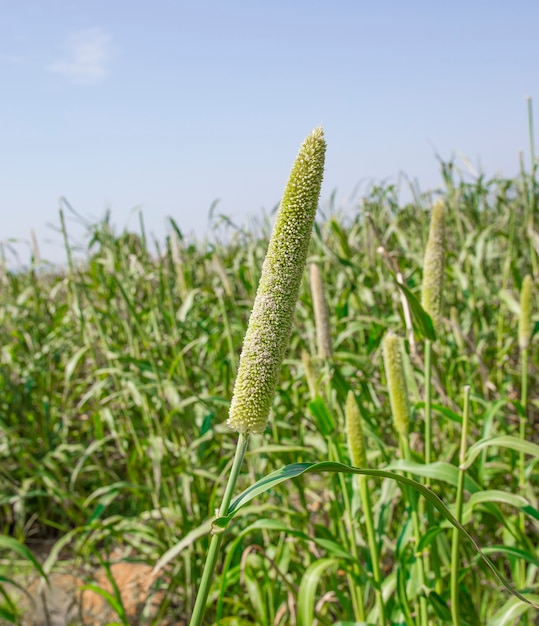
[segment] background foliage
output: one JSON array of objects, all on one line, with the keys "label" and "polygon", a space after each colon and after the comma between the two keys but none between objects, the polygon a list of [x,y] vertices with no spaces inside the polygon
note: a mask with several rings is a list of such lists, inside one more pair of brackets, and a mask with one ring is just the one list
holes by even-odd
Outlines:
[{"label": "background foliage", "polygon": [[[130,549],[130,557],[153,564],[184,537],[184,548],[162,571],[167,594],[161,613],[180,619],[190,612],[208,541],[207,520],[213,516],[232,458],[236,438],[225,425],[239,353],[267,245],[269,219],[238,230],[223,218],[214,219],[212,236],[204,242],[190,242],[171,219],[169,236],[162,249],[148,241],[141,221],[140,233],[115,233],[108,218],[89,227],[88,262],[75,263],[62,213],[68,263],[63,271],[40,262],[36,248],[30,268],[13,272],[4,257],[0,278],[0,532],[30,546],[46,538],[59,541],[44,569],[62,566],[64,559],[103,559],[118,544]],[[265,474],[292,462],[349,461],[344,424],[344,409],[349,389],[355,393],[363,420],[370,468],[384,469],[400,457],[391,418],[379,343],[388,328],[406,338],[401,296],[394,277],[401,272],[405,286],[419,298],[432,197],[416,193],[412,202],[400,207],[394,185],[373,186],[350,216],[328,207],[316,225],[308,258],[320,267],[330,314],[333,358],[319,359],[309,282],[305,279],[268,431],[251,446],[239,487],[245,488]],[[433,349],[434,458],[457,467],[463,387],[471,385],[469,444],[494,436],[517,435],[522,412],[518,340],[519,294],[525,274],[539,277],[536,171],[511,179],[465,179],[451,163],[443,163],[444,189],[439,192],[447,204],[448,251],[445,274],[443,330]],[[352,476],[305,474],[250,502],[227,532],[223,565],[209,600],[208,625],[221,614],[220,624],[309,624],[311,614],[322,624],[353,623],[347,572],[364,591],[368,611],[375,606],[358,489]],[[463,523],[479,544],[521,591],[536,591],[538,519],[528,514],[521,529],[518,508],[504,496],[465,508]],[[369,481],[383,568],[386,602],[394,624],[406,623],[403,605],[414,579],[398,579],[413,559],[407,507],[394,480]],[[524,611],[482,566],[469,544],[462,543],[460,577],[464,624],[500,624]],[[519,487],[518,452],[501,447],[484,449],[470,469],[466,496],[495,490],[523,496],[532,509],[537,508],[537,458],[527,456],[525,489]],[[406,374],[413,408],[411,446],[417,461],[423,455],[423,343],[416,333],[415,349],[407,342]],[[448,547],[452,531],[439,518],[429,531],[440,545],[440,572],[429,582],[429,612],[444,624],[448,619],[449,581]],[[528,365],[528,439],[536,438],[539,404],[537,397],[537,354],[532,341]],[[455,482],[432,477],[431,487],[451,509],[455,499]],[[353,530],[362,563],[359,573],[350,567],[349,529]],[[22,567],[21,554],[0,542],[5,562]],[[349,500],[352,520],[342,520]],[[5,599],[5,614],[16,612]]]}]

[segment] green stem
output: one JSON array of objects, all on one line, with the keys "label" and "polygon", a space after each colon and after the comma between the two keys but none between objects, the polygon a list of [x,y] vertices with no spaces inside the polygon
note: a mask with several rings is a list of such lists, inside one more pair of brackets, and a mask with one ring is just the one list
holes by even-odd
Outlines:
[{"label": "green stem", "polygon": [[371,559],[376,597],[376,601],[378,606],[378,619],[380,626],[386,626],[386,619],[385,606],[382,591],[382,582],[379,555],[375,534],[371,502],[367,482],[367,477],[358,475],[358,481],[359,489],[365,515],[365,522],[367,533],[367,538]]},{"label": "green stem", "polygon": [[[343,495],[345,512],[346,530],[341,523],[339,528],[342,543],[349,548],[359,571],[359,555],[352,528],[352,521],[351,506],[343,474],[339,474],[339,479],[341,491]],[[356,621],[365,622],[365,609],[362,591],[361,587],[357,585],[352,576],[347,573],[347,581],[349,586],[354,613],[354,617]],[[328,438],[328,445],[329,459],[338,462],[342,462],[337,448],[334,442]]]},{"label": "green stem", "polygon": [[[339,476],[341,484],[341,490],[343,494],[346,513],[346,522],[350,549],[355,562],[359,571],[359,555],[352,528],[352,521],[350,501],[348,497],[344,477],[342,474]],[[354,610],[354,616],[357,621],[365,621],[365,608],[363,598],[363,591],[359,585],[357,585],[353,577],[348,573],[347,578],[352,597],[352,602]]]},{"label": "green stem", "polygon": [[[455,517],[459,523],[461,522],[463,503],[463,496],[466,468],[465,470],[466,457],[469,408],[470,386],[464,387],[464,404],[459,461],[459,469],[456,499]],[[458,577],[459,573],[459,545],[460,531],[454,526],[452,534],[451,569],[451,579],[450,583],[451,593],[451,609],[453,624],[455,626],[460,626]]]},{"label": "green stem", "polygon": [[218,289],[217,295],[221,308],[226,340],[228,344],[230,364],[231,369],[234,373],[237,372],[237,362],[236,351],[228,314],[228,310],[222,292]]},{"label": "green stem", "polygon": [[[514,257],[516,221],[516,211],[514,207],[508,207],[509,216],[508,231],[508,241],[506,254],[502,274],[502,282],[501,291],[507,289],[509,283],[511,268],[511,261]],[[504,311],[503,307],[499,307],[496,336],[497,334],[497,349],[496,353],[497,365],[497,383],[499,389],[502,385],[504,370],[503,347],[504,341]]]},{"label": "green stem", "polygon": [[[432,441],[433,441],[432,428],[432,342],[426,338],[425,343],[425,358],[424,365],[425,387],[425,464],[430,464],[432,461]],[[436,540],[435,538],[429,549],[425,550],[424,555],[425,571],[429,572],[431,568],[431,560],[436,583],[436,591],[441,594],[442,592],[442,578],[440,570],[438,549]],[[422,499],[420,503],[421,507],[420,512],[424,514],[426,508],[428,526],[432,527],[434,520],[433,508],[429,503]],[[430,487],[431,482],[430,477],[425,477],[425,486]]]},{"label": "green stem", "polygon": [[[426,338],[425,343],[425,360],[424,364],[425,372],[424,371],[425,379],[425,464],[429,464],[431,462],[432,452],[432,421],[431,414],[432,396],[431,373],[432,342]],[[430,479],[428,476],[425,480],[426,486],[430,486]]]},{"label": "green stem", "polygon": [[[531,233],[534,228],[534,217],[536,206],[536,182],[537,162],[535,156],[534,136],[532,99],[527,97],[528,121],[530,148],[531,170],[530,175],[528,197],[528,212],[527,226]],[[530,238],[529,243],[531,260],[533,271],[533,275],[536,276],[538,271],[537,254]]]},{"label": "green stem", "polygon": [[[415,540],[415,553],[420,587],[419,604],[419,624],[422,626],[428,626],[428,614],[427,601],[424,594],[426,589],[425,578],[425,572],[423,556],[419,553],[418,549],[421,537],[421,530],[419,520],[416,492],[411,489],[406,488],[404,491],[410,507],[412,521]],[[404,459],[408,461],[412,460],[410,448],[408,439],[401,435],[399,437],[401,448],[401,452]]]},{"label": "green stem", "polygon": [[[223,531],[213,534],[207,555],[202,577],[198,591],[189,626],[201,626],[204,615],[206,604],[219,551],[223,536]],[[246,450],[248,446],[249,435],[240,433],[237,444],[235,456],[223,497],[221,507],[219,510],[219,516],[224,516],[227,514]]]},{"label": "green stem", "polygon": [[[521,349],[521,402],[523,414],[520,415],[519,432],[519,436],[522,442],[526,441],[527,417],[527,397],[528,375],[528,348]],[[526,479],[525,474],[525,456],[522,450],[519,454],[519,491],[522,496],[525,496]],[[525,574],[525,563],[521,559],[518,570],[520,587],[522,588],[526,585]],[[519,529],[523,536],[525,535],[525,514],[521,511],[519,514]]]}]

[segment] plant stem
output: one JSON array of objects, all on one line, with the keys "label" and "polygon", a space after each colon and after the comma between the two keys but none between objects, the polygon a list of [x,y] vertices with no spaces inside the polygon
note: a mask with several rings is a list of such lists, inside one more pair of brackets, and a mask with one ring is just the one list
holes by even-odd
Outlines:
[{"label": "plant stem", "polygon": [[[469,408],[470,387],[468,384],[464,389],[464,404],[459,461],[459,469],[456,502],[455,517],[459,523],[461,522],[463,503],[463,498],[465,475],[466,471],[465,466],[466,461],[467,439]],[[459,603],[459,590],[458,586],[459,564],[458,560],[460,531],[454,526],[452,533],[451,572],[451,579],[450,583],[451,591],[451,609],[453,624],[455,626],[460,626]]]},{"label": "plant stem", "polygon": [[371,559],[376,597],[376,601],[378,606],[378,619],[380,626],[386,626],[386,621],[385,606],[381,587],[382,583],[378,549],[375,535],[372,507],[367,482],[367,476],[358,475],[358,481],[359,489],[365,515],[365,522],[367,533],[367,538]]},{"label": "plant stem", "polygon": [[[431,378],[431,369],[432,343],[429,339],[425,339],[425,359],[424,363],[425,389],[425,464],[429,464],[431,462],[432,452],[432,426],[431,407],[432,401]],[[430,478],[426,477],[425,482],[426,486],[430,486]]]},{"label": "plant stem", "polygon": [[[425,343],[424,375],[425,377],[425,446],[424,461],[426,465],[432,463],[432,442],[433,438],[432,431],[432,341],[426,338]],[[429,549],[426,549],[424,553],[425,571],[430,571],[432,561],[432,568],[434,572],[436,591],[442,593],[442,577],[440,571],[439,558],[436,540],[435,538]],[[426,507],[427,518],[427,522],[430,528],[434,522],[433,508],[429,503],[422,500],[422,504],[420,512],[424,512]],[[430,488],[431,481],[429,477],[425,477],[425,485]]]},{"label": "plant stem", "polygon": [[[213,533],[202,576],[189,626],[201,626],[204,615],[206,604],[219,551],[224,532]],[[238,440],[234,459],[219,511],[219,516],[225,516],[228,511],[234,490],[241,468],[244,456],[248,446],[249,434],[240,433]]]},{"label": "plant stem", "polygon": [[[530,149],[531,168],[530,175],[528,197],[528,208],[527,227],[531,233],[534,229],[534,217],[536,205],[536,180],[537,164],[535,156],[533,117],[533,107],[531,98],[527,98],[528,122]],[[530,255],[533,271],[533,275],[536,276],[538,271],[537,258],[537,254],[530,238]]]},{"label": "plant stem", "polygon": [[[523,443],[526,439],[527,417],[527,400],[528,366],[528,348],[523,348],[521,352],[521,408],[523,412],[520,416],[519,431],[519,436]],[[526,478],[525,475],[525,456],[523,451],[519,452],[519,489],[520,495],[525,495]],[[525,576],[525,565],[524,561],[520,561],[518,570],[520,579],[519,583],[522,589],[526,583]],[[519,513],[519,529],[523,536],[525,535],[525,515],[521,510]]]},{"label": "plant stem", "polygon": [[[341,540],[350,550],[359,573],[359,555],[352,527],[352,517],[350,500],[349,498],[344,477],[341,473],[338,478],[344,501],[346,529],[343,525],[339,525],[339,529],[341,533]],[[349,586],[354,613],[354,617],[356,621],[365,621],[365,609],[362,590],[356,583],[352,575],[347,573],[347,581]],[[342,462],[336,444],[328,437],[328,445],[329,459],[338,462]]]},{"label": "plant stem", "polygon": [[[418,552],[418,548],[421,537],[421,530],[419,521],[417,496],[414,490],[406,488],[405,492],[410,508],[414,534],[415,538],[415,553],[421,594],[419,596],[419,624],[422,626],[428,626],[428,614],[427,601],[424,594],[426,586],[425,581],[425,568],[423,555]],[[410,448],[408,439],[400,434],[399,439],[403,458],[408,461],[412,461]]]}]

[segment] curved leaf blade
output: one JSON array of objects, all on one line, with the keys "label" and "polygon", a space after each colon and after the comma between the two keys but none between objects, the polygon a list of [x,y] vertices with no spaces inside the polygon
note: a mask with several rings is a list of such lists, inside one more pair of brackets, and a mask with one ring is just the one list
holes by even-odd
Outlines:
[{"label": "curved leaf blade", "polygon": [[316,561],[307,568],[301,580],[298,596],[298,626],[311,626],[314,622],[314,612],[316,592],[320,580],[325,571],[338,564],[338,560],[331,558],[324,558]]},{"label": "curved leaf blade", "polygon": [[397,280],[396,279],[396,284],[406,299],[409,305],[415,328],[428,340],[435,341],[436,337],[432,319],[423,308],[418,300],[410,290]]},{"label": "curved leaf blade", "polygon": [[[227,516],[216,519],[213,525],[224,529],[240,508],[258,495],[289,479],[294,478],[304,473],[327,472],[338,472],[348,474],[356,474],[380,478],[388,478],[410,487],[425,497],[434,508],[466,537],[485,564],[507,591],[525,603],[530,603],[527,598],[515,590],[484,553],[471,535],[458,521],[439,497],[428,488],[413,479],[385,470],[364,469],[333,462],[322,462],[318,463],[296,463],[288,465],[271,473],[255,483],[234,499],[232,503]],[[539,605],[532,604],[538,609]]]},{"label": "curved leaf blade", "polygon": [[509,449],[529,455],[537,459],[539,458],[539,445],[533,443],[528,441],[524,441],[514,436],[505,435],[481,440],[472,445],[467,451],[465,469],[469,468],[483,449],[493,446]]}]

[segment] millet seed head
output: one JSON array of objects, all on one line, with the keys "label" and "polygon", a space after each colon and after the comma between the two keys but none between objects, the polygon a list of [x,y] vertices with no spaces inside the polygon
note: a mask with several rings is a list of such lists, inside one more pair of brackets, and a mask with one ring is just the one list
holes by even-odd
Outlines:
[{"label": "millet seed head", "polygon": [[301,147],[292,169],[281,203],[262,269],[262,273],[244,341],[227,424],[236,432],[257,434],[262,433],[266,426],[282,363],[288,343],[301,280],[306,261],[308,247],[317,207],[323,175],[326,145],[322,128],[318,127],[307,138]]},{"label": "millet seed head", "polygon": [[423,308],[431,317],[436,335],[441,332],[442,305],[443,297],[443,283],[445,259],[445,203],[439,199],[434,205],[432,212],[428,240],[424,258],[423,277],[421,300]]},{"label": "millet seed head", "polygon": [[391,407],[395,428],[399,434],[405,438],[408,436],[408,432],[410,419],[410,412],[407,387],[403,368],[400,341],[399,337],[389,330],[384,337],[383,342],[383,356]]}]

